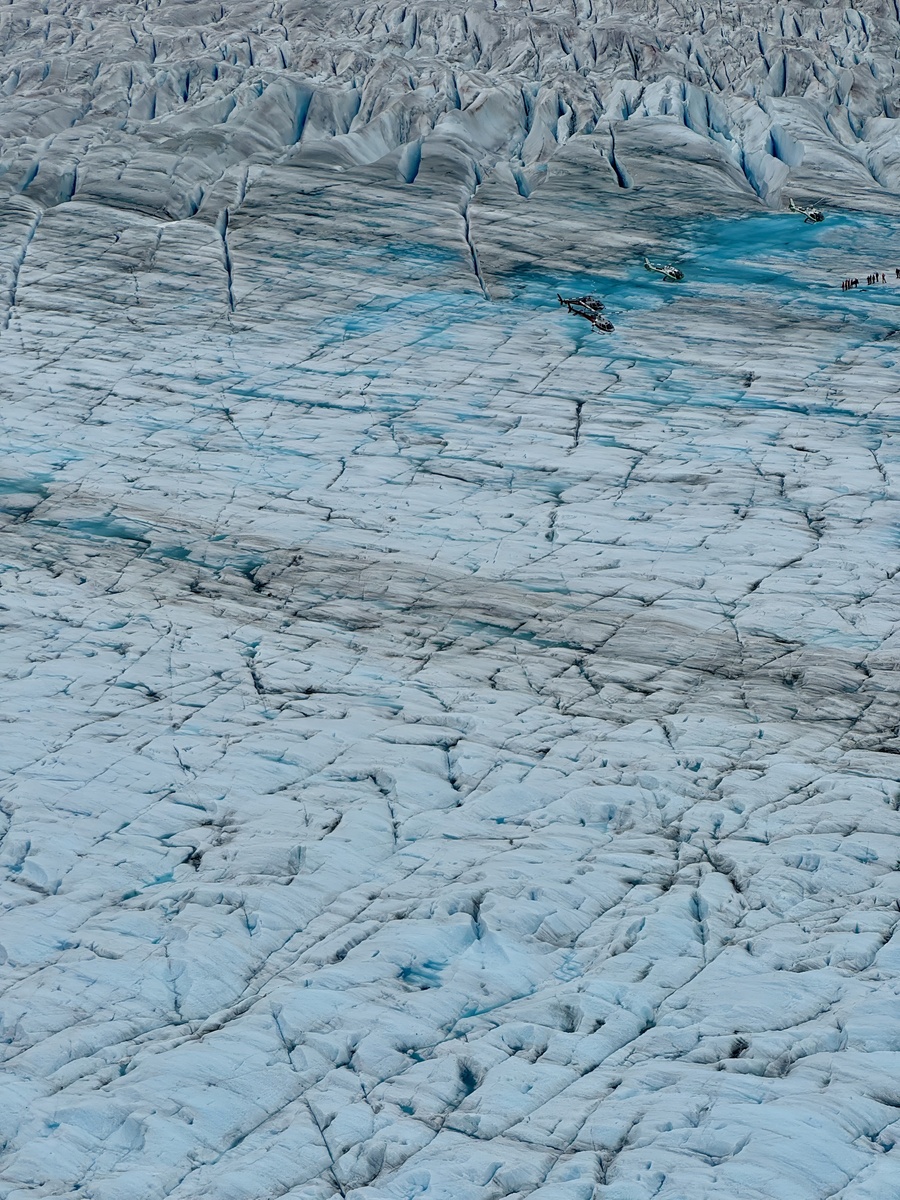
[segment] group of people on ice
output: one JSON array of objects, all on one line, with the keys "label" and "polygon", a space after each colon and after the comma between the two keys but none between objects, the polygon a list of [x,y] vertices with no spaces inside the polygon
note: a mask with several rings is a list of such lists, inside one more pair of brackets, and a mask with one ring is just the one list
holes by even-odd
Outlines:
[{"label": "group of people on ice", "polygon": [[[874,272],[868,275],[866,279],[867,285],[886,283],[887,279],[885,273]],[[858,287],[860,282],[858,278],[847,278],[842,283],[842,290],[848,290],[852,288]],[[895,278],[900,280],[900,268],[895,268]]]}]

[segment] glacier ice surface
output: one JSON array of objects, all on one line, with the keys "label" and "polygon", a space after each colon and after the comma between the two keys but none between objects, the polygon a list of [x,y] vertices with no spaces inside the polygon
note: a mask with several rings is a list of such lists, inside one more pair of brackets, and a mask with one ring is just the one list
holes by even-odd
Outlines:
[{"label": "glacier ice surface", "polygon": [[[896,7],[879,3],[697,6],[587,0],[479,4],[113,3],[13,0],[0,14],[0,379],[3,654],[0,1199],[489,1200],[887,1200],[900,1180],[898,578],[900,216]],[[617,332],[604,338],[557,306],[556,293],[601,295]],[[789,198],[825,201],[826,221],[812,228],[783,210]],[[643,271],[644,253],[685,270],[676,288]],[[888,284],[842,293],[839,280],[879,268]]]}]

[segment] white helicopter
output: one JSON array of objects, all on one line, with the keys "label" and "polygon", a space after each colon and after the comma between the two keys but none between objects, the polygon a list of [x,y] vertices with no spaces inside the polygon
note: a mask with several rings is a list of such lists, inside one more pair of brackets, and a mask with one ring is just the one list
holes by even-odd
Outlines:
[{"label": "white helicopter", "polygon": [[813,206],[809,207],[798,206],[794,203],[793,199],[789,199],[789,211],[793,213],[803,214],[805,218],[804,223],[817,223],[824,221],[824,214],[822,210]]},{"label": "white helicopter", "polygon": [[644,265],[647,270],[662,274],[664,279],[671,282],[677,282],[683,280],[684,276],[682,271],[671,265],[654,265],[645,256]]}]

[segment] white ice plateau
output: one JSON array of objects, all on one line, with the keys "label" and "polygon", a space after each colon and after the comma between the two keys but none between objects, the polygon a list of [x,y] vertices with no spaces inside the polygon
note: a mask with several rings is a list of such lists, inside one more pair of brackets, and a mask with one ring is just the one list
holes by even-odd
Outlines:
[{"label": "white ice plateau", "polygon": [[[0,605],[1,637],[0,1200],[521,1200],[895,1200],[900,1193],[900,267],[900,7],[897,0],[763,4],[756,0],[418,0],[355,4],[292,0],[4,0],[0,8]],[[556,295],[599,295],[616,330],[604,335],[558,305]],[[643,269],[643,256],[684,270],[677,285]],[[824,206],[821,225],[788,212],[788,201]]]}]

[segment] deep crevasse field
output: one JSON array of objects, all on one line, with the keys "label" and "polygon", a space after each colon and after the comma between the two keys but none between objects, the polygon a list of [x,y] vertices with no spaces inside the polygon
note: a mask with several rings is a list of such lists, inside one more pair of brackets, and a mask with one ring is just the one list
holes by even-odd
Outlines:
[{"label": "deep crevasse field", "polygon": [[[529,151],[473,141],[485,118],[437,149],[405,128],[383,154],[299,140],[216,174],[206,126],[214,96],[173,117],[133,91],[142,72],[177,74],[155,32],[152,57],[73,122],[36,68],[33,96],[66,128],[11,149],[0,240],[9,291],[2,317],[3,814],[2,1199],[327,1200],[496,1200],[884,1200],[897,1192],[900,753],[897,652],[900,228],[884,168],[830,196],[821,226],[759,203],[759,179],[789,180],[739,162],[712,125],[702,135],[663,111],[622,113]],[[144,138],[210,178],[182,213],[151,197],[152,152],[110,174],[109,145]],[[617,331],[605,337],[558,307],[556,292],[601,294]],[[69,194],[40,192],[40,178],[61,178],[59,141],[83,139]],[[883,111],[864,129],[840,94],[834,102],[864,148],[894,118]],[[677,287],[642,269],[643,253],[685,269]],[[224,86],[264,98],[249,60]],[[150,11],[121,55],[137,58],[155,19]],[[118,127],[117,87],[143,123]],[[184,44],[204,29],[200,7],[185,11]],[[74,20],[67,7],[49,17],[47,44]],[[476,110],[497,100],[485,64]],[[304,80],[313,67],[284,60],[283,73]],[[602,20],[578,13],[578,36]]]}]

